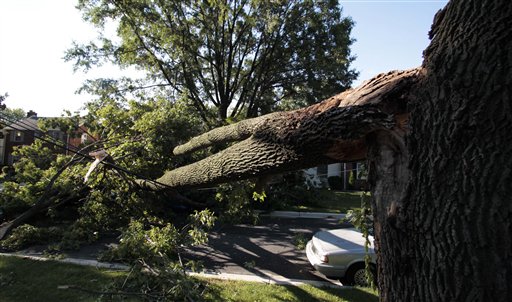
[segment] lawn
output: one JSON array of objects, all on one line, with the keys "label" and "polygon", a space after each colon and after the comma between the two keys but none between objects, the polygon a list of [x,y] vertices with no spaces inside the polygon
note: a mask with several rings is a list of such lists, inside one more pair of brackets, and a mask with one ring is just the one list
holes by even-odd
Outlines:
[{"label": "lawn", "polygon": [[[47,301],[97,301],[98,295],[71,289],[58,289],[66,285],[72,285],[92,290],[101,291],[104,285],[116,278],[122,278],[126,277],[126,272],[116,272],[90,267],[59,263],[54,261],[37,261],[12,257],[0,256],[0,301],[4,302]],[[210,280],[205,281],[209,287],[204,301],[332,301],[362,302],[369,301],[378,301],[376,293],[368,289],[318,288],[310,286],[284,286],[250,282]]]},{"label": "lawn", "polygon": [[[359,208],[361,207],[361,198],[362,192],[358,191],[350,192],[333,191],[331,190],[324,189],[316,191],[316,196],[314,201],[306,201],[282,210],[297,211],[302,211],[337,213],[347,213],[348,210]],[[370,198],[367,192],[368,196],[364,198]]]},{"label": "lawn", "polygon": [[99,296],[74,290],[57,289],[59,286],[68,285],[75,285],[86,288],[100,290],[102,289],[102,285],[109,283],[115,278],[120,278],[126,273],[102,270],[92,267],[86,267],[60,263],[53,261],[38,261],[13,257],[0,256],[0,301],[4,302],[33,301],[96,301]]},{"label": "lawn", "polygon": [[375,291],[370,289],[356,288],[319,288],[307,285],[303,286],[289,286],[270,284],[252,282],[232,281],[208,280],[211,289],[206,297],[206,301],[216,301],[251,302],[259,301],[264,302],[295,301],[299,302],[306,301],[318,301],[355,302],[378,301],[378,297]]}]

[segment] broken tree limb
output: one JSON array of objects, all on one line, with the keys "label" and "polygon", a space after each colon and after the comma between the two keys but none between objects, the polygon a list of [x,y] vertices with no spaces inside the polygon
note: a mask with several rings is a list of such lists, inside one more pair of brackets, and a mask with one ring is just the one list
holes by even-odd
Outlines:
[{"label": "broken tree limb", "polygon": [[240,121],[238,123],[217,128],[195,137],[185,144],[177,146],[173,151],[173,155],[181,155],[193,152],[210,146],[229,142],[240,141],[248,138],[256,132],[267,127],[267,123],[271,122],[276,119],[286,120],[290,116],[296,115],[303,116],[307,116],[321,113],[332,108],[339,107],[357,106],[368,104],[377,104],[382,111],[392,114],[398,114],[406,111],[406,106],[409,96],[408,89],[412,88],[417,81],[418,77],[421,72],[421,67],[404,71],[394,71],[380,74],[356,88],[344,92],[330,98],[320,103],[312,105],[308,107],[286,112],[277,112],[258,117]]},{"label": "broken tree limb", "polygon": [[366,136],[375,131],[404,127],[407,111],[407,104],[411,97],[411,91],[422,75],[422,70],[418,68],[405,71],[395,71],[378,75],[355,89],[344,92],[312,106],[288,112],[274,113],[228,126],[218,128],[191,140],[191,142],[176,148],[174,153],[181,154],[222,142],[244,140],[220,152],[198,162],[166,172],[158,181],[161,185],[143,180],[137,181],[142,187],[155,190],[198,187],[230,181],[246,179],[336,162],[361,160],[365,158],[367,150]]},{"label": "broken tree limb", "polygon": [[251,136],[256,129],[266,122],[266,120],[274,116],[282,113],[272,113],[272,114],[240,121],[238,123],[217,128],[195,137],[185,144],[177,146],[173,151],[173,155],[181,155],[193,152],[213,145],[230,142],[243,140]]},{"label": "broken tree limb", "polygon": [[[172,188],[196,187],[206,184],[214,184],[228,181],[245,179],[278,172],[287,171],[335,162],[341,160],[356,160],[364,158],[364,136],[369,133],[378,129],[391,129],[395,124],[394,118],[380,111],[375,105],[335,107],[315,115],[302,116],[296,112],[279,116],[275,116],[267,121],[266,126],[259,129],[249,138],[199,162],[167,172],[156,181]],[[141,181],[141,185],[155,189],[164,189],[149,182]],[[343,152],[333,152],[333,150],[344,145]]]}]

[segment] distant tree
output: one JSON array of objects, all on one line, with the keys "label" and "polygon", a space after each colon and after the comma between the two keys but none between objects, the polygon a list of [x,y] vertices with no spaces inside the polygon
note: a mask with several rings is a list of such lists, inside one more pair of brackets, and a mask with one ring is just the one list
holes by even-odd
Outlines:
[{"label": "distant tree", "polygon": [[4,110],[6,107],[6,105],[4,104],[2,104],[8,96],[8,95],[6,92],[4,95],[0,95],[0,110]]},{"label": "distant tree", "polygon": [[22,119],[26,116],[26,114],[24,110],[20,108],[7,108],[1,112],[2,116],[4,121],[3,122],[8,124],[8,123]]},{"label": "distant tree", "polygon": [[7,125],[13,122],[21,119],[25,117],[26,115],[25,111],[19,108],[8,108],[4,102],[7,98],[9,96],[8,93],[6,93],[2,95],[0,93],[0,128],[2,124],[3,125]]},{"label": "distant tree", "polygon": [[358,74],[349,67],[354,58],[350,54],[352,19],[341,16],[342,11],[336,0],[283,1],[236,0],[230,1],[171,1],[129,0],[125,1],[105,0],[80,0],[77,6],[83,13],[84,19],[102,29],[108,24],[116,24],[118,38],[112,38],[102,33],[98,41],[83,45],[75,44],[66,54],[66,60],[74,61],[75,67],[87,69],[108,62],[124,67],[134,66],[148,73],[147,83],[125,79],[120,82],[105,79],[87,82],[86,89],[98,92],[108,90],[113,94],[123,91],[137,91],[141,89],[159,89],[173,99],[184,95],[200,113],[203,120],[210,126],[222,123],[229,119],[252,117],[272,111],[281,104],[288,108],[312,104],[349,87]]}]

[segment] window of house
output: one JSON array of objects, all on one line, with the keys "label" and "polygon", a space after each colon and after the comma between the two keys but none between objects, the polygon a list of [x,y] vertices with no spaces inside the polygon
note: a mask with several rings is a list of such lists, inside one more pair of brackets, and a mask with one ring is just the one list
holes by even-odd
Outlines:
[{"label": "window of house", "polygon": [[364,180],[368,179],[367,178],[368,171],[366,163],[360,162],[358,162],[356,166],[356,171],[357,179]]},{"label": "window of house", "polygon": [[24,137],[24,133],[21,131],[15,131],[11,132],[11,141],[16,142],[23,142]]}]

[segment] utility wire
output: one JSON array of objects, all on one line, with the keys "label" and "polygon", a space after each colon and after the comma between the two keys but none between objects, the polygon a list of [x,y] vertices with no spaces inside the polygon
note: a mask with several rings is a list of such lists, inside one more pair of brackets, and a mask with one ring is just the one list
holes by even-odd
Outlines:
[{"label": "utility wire", "polygon": [[[9,118],[2,114],[0,109],[0,120],[3,119],[11,123],[11,127],[13,123],[19,126],[22,125],[25,129],[12,129],[20,131],[28,130],[32,130],[37,133],[47,137],[54,142],[55,145],[59,145],[63,148],[66,148],[66,150],[71,151],[68,146],[62,145],[59,144],[64,144],[64,142],[41,130],[38,127],[26,122],[23,120],[14,120]],[[93,145],[108,142],[106,141],[121,138],[126,138],[126,136],[118,135],[120,136],[114,136],[114,138],[104,139],[99,141],[87,132],[86,132],[94,141],[94,143],[89,145]],[[118,145],[113,145],[116,146]]]},{"label": "utility wire", "polygon": [[[59,147],[71,152],[74,150],[72,149],[69,149],[68,144],[41,130],[37,127],[35,127],[31,124],[27,123],[22,120],[18,120],[18,121],[10,119],[2,115],[0,111],[0,118],[8,121],[13,124],[9,125],[15,124],[19,126],[22,125],[25,129],[13,129],[18,131],[31,130],[38,134],[41,134],[54,142],[54,145],[59,145]],[[119,138],[126,138],[126,136],[118,135],[120,136],[115,136],[111,138],[100,140],[97,139],[87,132],[85,132],[95,141],[86,147],[89,147],[95,145],[103,144],[108,141]],[[118,143],[109,147],[117,146],[121,143]],[[108,148],[102,147],[106,150]],[[79,149],[74,149],[75,151]]]},{"label": "utility wire", "polygon": [[[45,133],[39,129],[35,128],[34,126],[27,123],[18,121],[11,119],[4,114],[0,110],[0,119],[12,123],[8,126],[17,131],[22,131],[31,130],[35,132],[35,133],[39,132],[43,134],[43,136],[50,136],[51,140],[45,138],[41,136],[34,135],[34,138],[42,141],[70,152],[76,155],[89,160],[94,160],[95,158],[86,154],[80,152],[69,148],[56,142],[60,142],[50,135]],[[172,187],[166,184],[150,179],[146,177],[130,171],[122,167],[116,165],[107,161],[101,161],[100,163],[104,165],[125,173],[136,177],[153,183],[163,187],[172,188]],[[15,128],[13,125],[20,126],[20,124],[25,126],[24,129]]]},{"label": "utility wire", "polygon": [[[63,147],[64,149],[64,146],[59,144],[64,142],[61,142],[63,141],[57,139],[49,134],[42,131],[38,128],[29,123],[26,122],[22,120],[12,120],[14,119],[8,117],[4,114],[0,112],[0,119],[1,119],[10,123],[8,126],[13,128],[14,130],[21,131],[25,131],[30,130],[34,131],[34,135],[35,137],[40,134],[47,137],[54,142],[54,145],[59,145]],[[22,127],[22,129],[16,128],[15,129],[13,125],[17,126]]]}]

